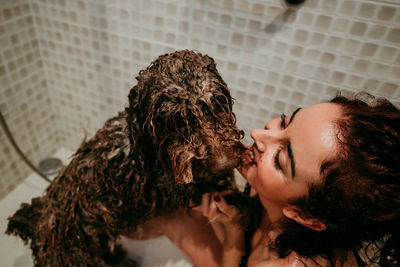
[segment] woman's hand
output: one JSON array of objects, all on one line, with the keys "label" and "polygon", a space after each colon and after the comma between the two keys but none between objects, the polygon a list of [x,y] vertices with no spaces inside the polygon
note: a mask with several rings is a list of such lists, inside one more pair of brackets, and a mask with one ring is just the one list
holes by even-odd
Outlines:
[{"label": "woman's hand", "polygon": [[213,229],[223,246],[223,249],[221,266],[238,266],[243,253],[245,249],[244,230],[240,221],[241,215],[238,209],[234,206],[229,204],[225,201],[224,196],[231,194],[233,191],[226,191],[224,192],[220,192],[203,195],[201,204],[203,216],[207,217]]},{"label": "woman's hand", "polygon": [[234,206],[229,204],[225,201],[224,196],[231,194],[233,191],[224,191],[226,192],[208,193],[203,195],[201,205],[199,208],[201,212],[209,221],[216,235],[220,241],[223,247],[222,266],[237,266],[245,249],[244,230],[240,221],[241,215],[238,209]]}]

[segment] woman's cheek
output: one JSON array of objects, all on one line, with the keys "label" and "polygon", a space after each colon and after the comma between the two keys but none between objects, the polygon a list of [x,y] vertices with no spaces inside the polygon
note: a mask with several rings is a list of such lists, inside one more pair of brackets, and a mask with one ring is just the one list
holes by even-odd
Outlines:
[{"label": "woman's cheek", "polygon": [[277,178],[278,175],[277,170],[272,169],[274,168],[274,167],[264,163],[258,168],[257,179],[260,184],[265,188],[269,189],[273,189],[270,187],[274,187],[274,184],[278,182]]},{"label": "woman's cheek", "polygon": [[262,159],[259,163],[257,167],[257,176],[261,181],[268,180],[268,179],[272,174],[270,166],[268,165],[266,160],[264,159]]}]

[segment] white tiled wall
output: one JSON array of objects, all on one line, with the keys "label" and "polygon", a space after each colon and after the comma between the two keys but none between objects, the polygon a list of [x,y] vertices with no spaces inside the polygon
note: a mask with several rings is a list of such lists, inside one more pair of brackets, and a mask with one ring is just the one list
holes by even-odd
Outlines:
[{"label": "white tiled wall", "polygon": [[[30,1],[24,1],[0,0],[0,108],[14,137],[24,152],[36,165],[41,157],[54,153],[57,145],[57,128],[53,126],[54,120],[54,114],[51,109],[51,101],[46,80],[44,75],[45,71],[40,54],[39,41],[34,25],[34,20]],[[0,198],[4,196],[32,172],[14,150],[7,139],[4,131],[0,127]]]},{"label": "white tiled wall", "polygon": [[[145,67],[160,54],[186,48],[194,49],[212,56],[217,62],[220,71],[236,99],[234,107],[239,126],[248,134],[251,128],[262,127],[267,120],[284,112],[289,113],[296,107],[312,104],[331,98],[338,89],[357,91],[363,89],[400,103],[400,3],[396,0],[308,0],[299,8],[289,8],[280,0],[121,0],[117,1],[95,0],[0,0],[0,79],[8,85],[0,88],[0,108],[4,110],[19,142],[36,162],[60,146],[75,150],[85,133],[91,135],[107,118],[113,116],[127,104],[127,95],[139,70]],[[10,163],[17,169],[24,169],[0,130],[1,149],[9,152],[0,154],[0,171],[5,174],[0,178],[0,196],[15,186],[26,173],[10,171]]]}]

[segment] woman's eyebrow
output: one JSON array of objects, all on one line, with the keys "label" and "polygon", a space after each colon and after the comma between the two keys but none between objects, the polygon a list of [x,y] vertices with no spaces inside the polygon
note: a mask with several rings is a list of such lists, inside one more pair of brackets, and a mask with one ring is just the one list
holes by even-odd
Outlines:
[{"label": "woman's eyebrow", "polygon": [[[288,140],[287,145],[287,150],[288,156],[290,160],[291,169],[292,173],[292,176],[294,179],[295,175],[295,163],[291,146],[290,140]],[[296,114],[301,108],[297,108],[293,113],[289,121],[288,126],[292,122]]]},{"label": "woman's eyebrow", "polygon": [[293,113],[289,121],[288,125],[291,123],[296,114],[301,108],[297,108]]}]

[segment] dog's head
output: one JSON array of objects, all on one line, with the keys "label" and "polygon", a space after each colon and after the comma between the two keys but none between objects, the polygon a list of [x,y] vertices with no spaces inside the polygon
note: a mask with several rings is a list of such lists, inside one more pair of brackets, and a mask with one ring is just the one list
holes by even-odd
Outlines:
[{"label": "dog's head", "polygon": [[236,127],[235,116],[232,111],[233,102],[229,90],[217,71],[213,58],[191,51],[185,50],[161,56],[157,59],[147,68],[139,73],[137,85],[131,89],[129,96],[130,105],[128,109],[131,132],[141,137],[133,137],[140,143],[143,155],[142,160],[148,164],[161,164],[165,170],[173,172],[177,183],[186,183],[204,179],[210,179],[230,173],[240,162],[240,156],[244,149],[240,141],[243,137],[243,132]]}]

